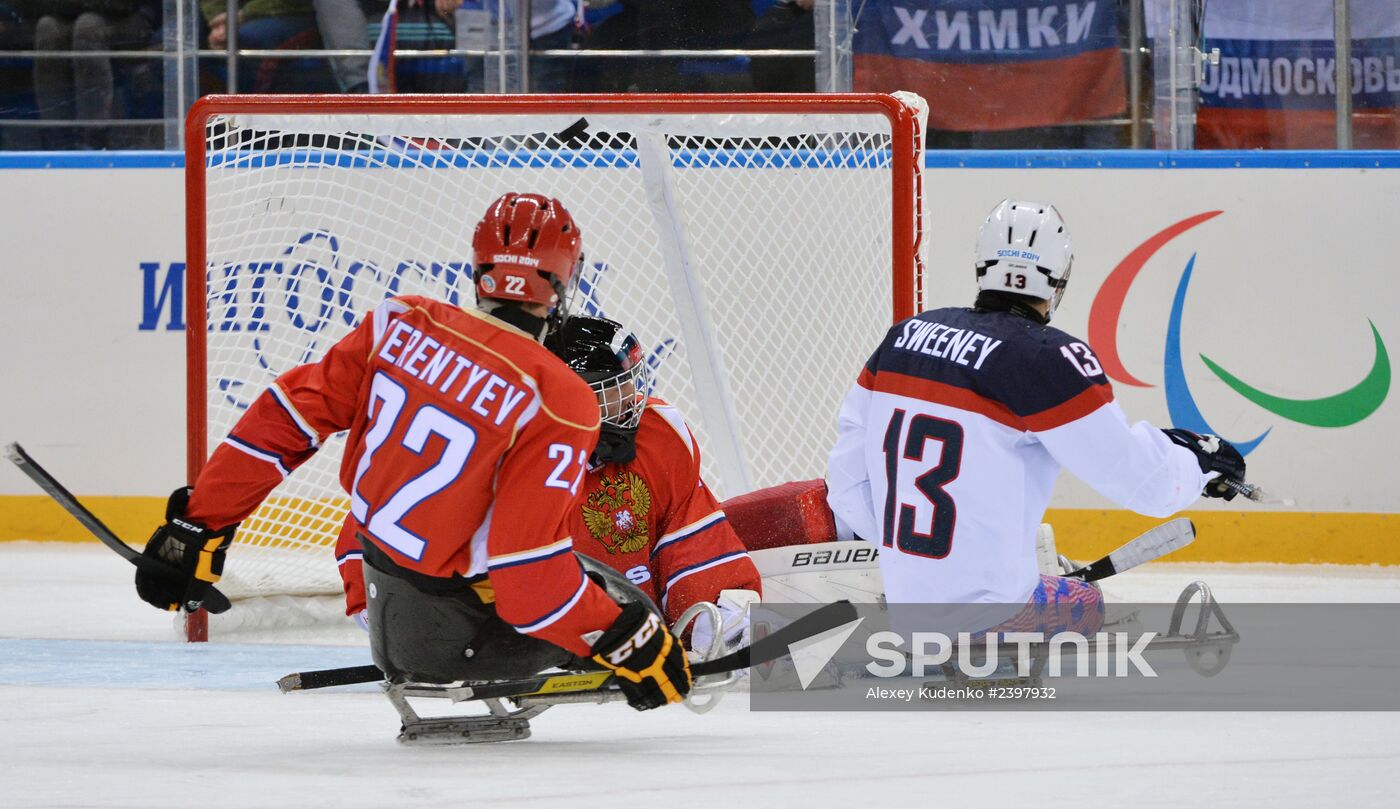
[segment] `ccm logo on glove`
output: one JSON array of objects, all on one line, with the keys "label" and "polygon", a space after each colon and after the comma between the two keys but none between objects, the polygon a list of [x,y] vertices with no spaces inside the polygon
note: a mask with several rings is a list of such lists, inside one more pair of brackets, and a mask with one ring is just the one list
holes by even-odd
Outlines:
[{"label": "ccm logo on glove", "polygon": [[654,613],[649,613],[648,617],[632,636],[617,647],[611,650],[605,655],[609,663],[615,666],[620,666],[638,649],[647,643],[661,627],[660,618]]}]

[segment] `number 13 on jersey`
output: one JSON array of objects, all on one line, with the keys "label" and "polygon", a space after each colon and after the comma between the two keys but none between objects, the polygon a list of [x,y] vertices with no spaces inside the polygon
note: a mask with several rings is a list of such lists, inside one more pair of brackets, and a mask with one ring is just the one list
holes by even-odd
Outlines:
[{"label": "number 13 on jersey", "polygon": [[[886,485],[882,532],[884,545],[912,555],[938,559],[946,557],[951,550],[956,522],[956,504],[944,487],[959,476],[963,444],[963,428],[955,422],[920,413],[908,414],[904,409],[895,409],[885,433],[882,448],[885,461]],[[931,507],[932,519],[926,522],[917,520],[921,511],[926,513]]]}]

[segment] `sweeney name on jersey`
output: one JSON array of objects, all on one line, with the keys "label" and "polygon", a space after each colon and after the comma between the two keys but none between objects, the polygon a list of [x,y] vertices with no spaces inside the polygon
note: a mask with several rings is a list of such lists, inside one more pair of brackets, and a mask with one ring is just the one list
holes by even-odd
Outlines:
[{"label": "sweeney name on jersey", "polygon": [[469,408],[479,416],[491,419],[495,425],[502,425],[529,392],[518,388],[488,369],[480,366],[411,325],[400,320],[394,322],[378,354],[380,359],[401,369],[442,393],[450,395],[453,385],[462,379],[453,399],[461,404],[471,395],[476,395]]},{"label": "sweeney name on jersey", "polygon": [[860,383],[872,391],[937,403],[976,413],[1015,430],[1044,431],[1074,420],[1112,400],[1111,386],[1089,347],[1058,329],[1008,312],[976,312],[969,308],[950,307],[927,311],[893,327],[867,364]]},{"label": "sweeney name on jersey", "polygon": [[963,366],[971,364],[974,370],[980,370],[992,352],[1002,345],[1003,341],[970,329],[951,326],[938,322],[911,319],[905,323],[901,334],[892,344],[893,348],[948,360]]}]

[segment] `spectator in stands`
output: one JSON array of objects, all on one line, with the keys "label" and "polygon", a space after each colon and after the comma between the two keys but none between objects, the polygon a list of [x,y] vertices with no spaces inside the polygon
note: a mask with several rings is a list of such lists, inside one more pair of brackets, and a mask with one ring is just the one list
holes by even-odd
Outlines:
[{"label": "spectator in stands", "polygon": [[[93,122],[88,126],[57,126],[46,130],[43,137],[44,147],[51,149],[105,149],[110,128],[99,123],[117,118],[113,60],[100,57],[75,57],[71,59],[36,59],[34,65],[34,88],[40,118],[58,121]],[[99,51],[144,49],[152,45],[154,33],[159,27],[160,11],[153,0],[33,0],[37,21],[34,35],[35,49],[42,51]]]},{"label": "spectator in stands", "polygon": [[[741,47],[754,24],[755,18],[751,0],[620,0],[622,10],[602,21],[584,40],[584,48],[644,50],[665,49],[716,49]],[[734,62],[703,59],[631,58],[627,59],[588,59],[579,79],[580,89],[599,91],[649,92],[701,92],[738,89],[732,83]]]},{"label": "spectator in stands", "polygon": [[[239,0],[237,48],[242,50],[302,49],[319,47],[320,42],[312,0]],[[241,93],[260,92],[309,92],[328,89],[316,82],[322,77],[310,75],[305,64],[294,64],[292,59],[241,59],[239,63],[237,91]],[[213,49],[225,49],[228,44],[228,27],[227,2],[223,0],[201,0],[200,9],[208,25],[208,46]]]},{"label": "spectator in stands", "polygon": [[[393,50],[445,50],[455,47],[454,20],[450,11],[444,18],[433,0],[399,0],[397,7],[397,22]],[[462,93],[467,91],[467,59],[455,57],[395,59],[393,91],[404,93]],[[388,7],[388,0],[363,0],[363,11],[371,22],[370,38],[375,39],[380,35],[383,18]],[[389,92],[381,79],[380,92]]]},{"label": "spectator in stands", "polygon": [[[371,46],[366,15],[357,0],[313,0],[317,24],[323,45],[327,50],[369,50]],[[332,57],[329,62],[337,86],[342,93],[367,93],[368,57]]]},{"label": "spectator in stands", "polygon": [[[575,28],[574,23],[578,10],[574,0],[533,0],[530,6],[530,48],[535,51],[565,49],[572,45]],[[530,90],[537,93],[564,92],[569,89],[571,60],[566,58],[531,57],[529,75]],[[459,8],[487,10],[490,5],[477,0],[433,0],[438,15],[450,25],[454,24],[456,14]],[[467,88],[469,92],[485,92],[483,62],[481,58],[470,58],[467,62]]]},{"label": "spectator in stands", "polygon": [[[761,15],[749,37],[747,47],[751,49],[813,49],[815,40],[814,20],[812,11],[813,0],[779,0]],[[752,57],[751,64],[752,89],[759,92],[815,92],[815,58],[765,57]]]}]

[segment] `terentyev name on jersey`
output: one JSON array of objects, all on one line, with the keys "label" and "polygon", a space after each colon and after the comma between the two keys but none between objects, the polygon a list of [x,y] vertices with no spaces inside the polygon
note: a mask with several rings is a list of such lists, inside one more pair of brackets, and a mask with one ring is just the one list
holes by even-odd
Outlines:
[{"label": "terentyev name on jersey", "polygon": [[912,319],[905,323],[901,336],[894,341],[893,348],[948,360],[963,366],[971,365],[975,371],[981,369],[983,362],[1004,342],[969,329],[951,327],[941,323]]},{"label": "terentyev name on jersey", "polygon": [[[468,407],[483,418],[492,418],[495,425],[501,425],[528,394],[527,390],[519,389],[491,371],[478,365],[403,321],[396,321],[385,339],[378,353],[379,359],[401,368],[409,374],[445,393],[461,378],[460,386],[454,400],[464,402],[469,395],[476,394]],[[495,407],[494,415],[487,407]]]}]

